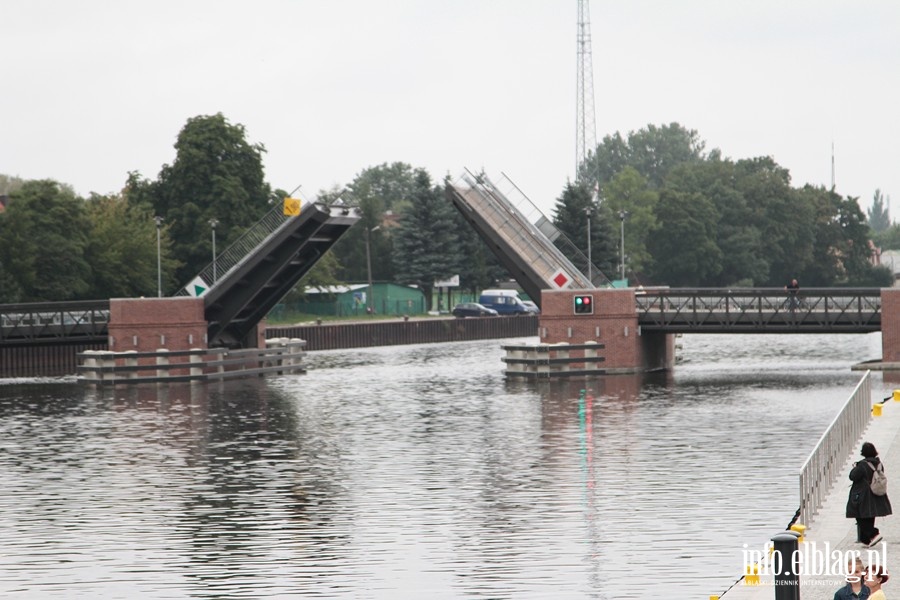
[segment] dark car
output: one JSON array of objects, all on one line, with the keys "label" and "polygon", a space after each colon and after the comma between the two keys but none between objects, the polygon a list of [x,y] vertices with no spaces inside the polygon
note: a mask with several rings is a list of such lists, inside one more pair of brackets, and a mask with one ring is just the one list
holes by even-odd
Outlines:
[{"label": "dark car", "polygon": [[498,316],[498,312],[495,310],[474,302],[472,303],[461,303],[456,305],[451,312],[454,316],[459,318],[468,317]]}]

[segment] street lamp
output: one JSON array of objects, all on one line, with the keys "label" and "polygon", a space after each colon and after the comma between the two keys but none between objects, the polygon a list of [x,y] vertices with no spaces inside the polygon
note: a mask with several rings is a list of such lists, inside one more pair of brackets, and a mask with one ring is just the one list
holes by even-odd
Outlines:
[{"label": "street lamp", "polygon": [[163,217],[159,216],[155,216],[154,218],[157,230],[157,261],[158,283],[158,297],[161,298],[162,296],[161,263],[161,228],[163,220]]},{"label": "street lamp", "polygon": [[373,302],[372,297],[372,289],[373,287],[371,261],[370,244],[370,239],[371,233],[380,229],[380,225],[373,228],[365,228],[365,235],[366,256],[367,268],[367,278],[368,282],[367,301],[367,313],[372,314],[372,306]]},{"label": "street lamp", "polygon": [[213,276],[213,283],[215,284],[217,280],[217,267],[216,260],[217,262],[216,249],[216,227],[219,221],[215,218],[211,218],[208,222],[211,227],[212,238]]},{"label": "street lamp", "polygon": [[618,214],[621,220],[621,239],[620,262],[620,279],[624,281],[625,279],[625,248],[624,225],[626,217],[628,217],[630,213],[624,210],[620,210]]},{"label": "street lamp", "polygon": [[588,271],[588,278],[589,282],[593,287],[592,278],[592,269],[591,246],[591,223],[592,207],[587,205],[584,210],[586,215],[587,227],[587,249]]}]

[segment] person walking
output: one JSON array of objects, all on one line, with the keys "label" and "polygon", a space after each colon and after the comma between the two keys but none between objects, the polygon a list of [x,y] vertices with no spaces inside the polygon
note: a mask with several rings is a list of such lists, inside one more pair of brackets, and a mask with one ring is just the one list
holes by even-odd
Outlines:
[{"label": "person walking", "polygon": [[884,468],[874,444],[865,441],[860,449],[863,460],[856,462],[848,475],[852,482],[846,509],[846,518],[856,518],[857,526],[857,541],[868,546],[873,546],[882,540],[879,529],[875,527],[875,517],[884,517],[892,514],[892,507],[887,494],[877,495],[871,490],[871,482],[876,471]]},{"label": "person walking", "polygon": [[798,297],[800,287],[797,279],[793,278],[789,284],[785,286],[785,289],[788,293],[788,305],[790,310],[795,310],[799,308],[800,303],[799,296]]}]

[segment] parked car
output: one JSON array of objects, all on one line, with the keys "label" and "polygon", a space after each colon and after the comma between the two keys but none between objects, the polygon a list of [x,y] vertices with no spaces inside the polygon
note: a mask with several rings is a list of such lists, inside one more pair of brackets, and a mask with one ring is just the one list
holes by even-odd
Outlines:
[{"label": "parked car", "polygon": [[454,316],[459,318],[470,317],[497,316],[499,314],[496,310],[486,307],[481,304],[472,302],[473,303],[461,303],[456,305],[451,312]]},{"label": "parked car", "polygon": [[536,314],[540,314],[540,308],[532,301],[526,300],[522,300],[522,304],[528,309],[530,313]]},{"label": "parked car", "polygon": [[479,303],[489,308],[496,310],[499,314],[510,315],[529,314],[530,312],[522,302],[516,290],[496,289],[498,290],[484,290],[479,298]]}]

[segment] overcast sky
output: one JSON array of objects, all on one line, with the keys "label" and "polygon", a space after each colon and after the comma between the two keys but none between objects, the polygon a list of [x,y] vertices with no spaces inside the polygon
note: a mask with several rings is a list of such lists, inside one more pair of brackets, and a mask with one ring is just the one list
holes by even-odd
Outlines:
[{"label": "overcast sky", "polygon": [[[50,178],[72,185],[81,195],[120,191],[130,170],[155,180],[162,165],[174,161],[174,139],[189,118],[221,112],[232,123],[244,125],[250,142],[265,144],[265,177],[274,187],[289,190],[301,184],[304,197],[351,181],[363,168],[399,160],[428,170],[435,179],[483,168],[490,176],[505,173],[547,213],[575,170],[576,0],[309,0],[209,1],[1,0],[0,5],[0,173],[29,179]],[[829,0],[594,0],[590,3],[597,137],[677,121],[732,159],[768,155],[790,170],[794,184],[830,185],[833,142],[837,191],[869,206],[876,187],[900,201],[900,1],[888,0],[857,2]]]}]

